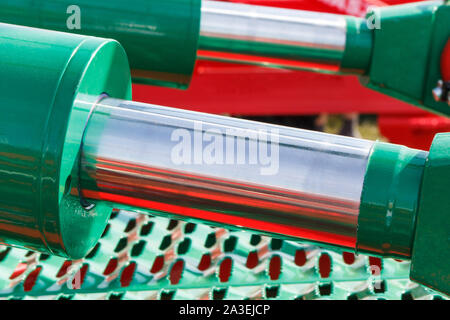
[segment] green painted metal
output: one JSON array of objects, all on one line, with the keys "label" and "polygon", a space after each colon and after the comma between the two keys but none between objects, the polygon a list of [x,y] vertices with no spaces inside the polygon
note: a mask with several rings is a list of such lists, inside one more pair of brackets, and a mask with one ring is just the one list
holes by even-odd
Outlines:
[{"label": "green painted metal", "polygon": [[[390,259],[376,260],[368,256],[332,251],[303,243],[279,240],[244,231],[236,232],[225,229],[149,216],[132,212],[120,211],[113,214],[99,243],[85,259],[71,260],[8,247],[0,247],[0,299],[228,299],[362,299],[367,300],[390,299],[445,299],[446,297],[409,280],[410,262]],[[222,263],[232,260],[232,272],[228,278],[221,275]],[[327,255],[330,259],[330,274],[326,273],[327,265],[319,262]],[[280,267],[273,266],[279,256]],[[179,271],[181,275],[178,282],[176,275]],[[201,264],[202,259],[209,262]]]},{"label": "green painted metal", "polygon": [[414,232],[423,172],[428,153],[423,151],[407,148],[403,146],[377,142],[374,146],[370,156],[363,187],[358,221],[357,248],[358,252],[366,252],[382,256],[405,258],[411,258],[411,250],[414,238]]},{"label": "green painted metal", "polygon": [[411,266],[410,275],[411,279],[448,295],[450,294],[450,226],[450,202],[444,194],[450,180],[450,133],[436,135],[429,153],[400,146],[383,143],[376,143],[370,156],[361,198],[360,211],[358,220],[357,251],[384,257],[395,257],[403,259],[411,259]]},{"label": "green painted metal", "polygon": [[[373,33],[368,27],[364,19],[348,16],[332,15],[335,20],[339,18],[346,23],[346,37],[345,50],[337,49],[333,50],[324,46],[300,46],[297,44],[288,44],[275,41],[271,42],[243,40],[231,37],[216,37],[209,35],[200,35],[199,44],[199,49],[213,52],[238,54],[234,58],[218,56],[212,57],[206,55],[208,60],[228,61],[276,67],[295,69],[313,70],[328,73],[338,73],[361,74],[367,72],[369,66],[372,51]],[[241,57],[240,55],[248,55],[256,57],[264,57],[269,59],[263,63],[257,59],[253,60],[245,56]],[[290,61],[290,63],[283,64],[280,60]],[[294,64],[295,61],[303,63]]]},{"label": "green painted metal", "polygon": [[76,182],[77,162],[83,129],[93,102],[105,91],[119,98],[129,98],[131,94],[131,83],[127,58],[121,46],[115,41],[4,24],[0,24],[0,77],[8,80],[0,82],[0,110],[2,114],[0,121],[0,242],[58,255],[81,258],[94,246],[105,226],[111,209],[101,204],[90,211],[83,210],[77,197],[72,196],[68,192]]},{"label": "green painted metal", "polygon": [[438,134],[434,139],[425,168],[416,228],[411,267],[411,279],[430,287],[450,295],[450,200],[447,194],[448,186],[450,179],[450,133]]},{"label": "green painted metal", "polygon": [[432,90],[441,77],[439,68],[441,54],[445,44],[450,35],[450,6],[439,1],[425,1],[411,4],[379,8],[375,9],[370,17],[376,21],[379,27],[374,29],[374,37],[373,52],[368,76],[361,78],[361,82],[370,88],[433,112],[449,116],[450,110],[445,102],[434,102],[432,95]]},{"label": "green painted metal", "polygon": [[[77,187],[77,166],[82,134],[91,109],[100,94],[106,92],[114,98],[131,99],[129,68],[125,53],[116,41],[0,24],[0,75],[9,81],[0,84],[2,116],[0,120],[0,242],[76,259],[84,257],[94,246],[104,248],[113,245],[107,241],[96,245],[108,222],[112,204],[97,203],[93,210],[82,209],[79,198],[71,192]],[[450,207],[439,196],[445,188],[450,154],[446,150],[450,137],[446,135],[437,137],[430,153],[389,144],[376,143],[370,157],[361,200],[358,234],[358,251],[382,256],[412,259],[411,278],[448,294],[448,270],[441,263],[448,265],[448,222],[445,214]],[[243,265],[242,255],[248,257],[248,244],[228,250],[229,244],[223,244],[223,252],[233,252],[234,255],[219,255],[216,265],[220,269],[227,257],[233,258],[233,269],[238,276],[230,276],[233,281],[223,281],[217,270],[196,270],[185,273],[182,281],[175,283],[170,277],[163,281],[136,262],[141,253],[148,261],[155,258],[155,252],[173,258],[165,268],[165,276],[172,273],[178,262],[197,261],[203,257],[205,250],[191,239],[175,248],[170,245],[175,235],[163,235],[169,243],[168,248],[156,247],[149,242],[149,250],[136,254],[136,259],[128,262],[114,278],[100,272],[110,260],[109,248],[93,262],[94,270],[85,286],[75,293],[86,294],[116,292],[123,294],[130,292],[167,290],[171,292],[196,289],[200,293],[211,287],[227,290],[227,297],[237,297],[236,287],[261,288],[278,287],[284,293],[279,296],[300,297],[319,296],[320,288],[311,286],[310,280],[316,282],[322,277],[309,270],[289,266],[289,262],[298,245],[293,242],[278,240],[285,244],[271,256],[279,256],[285,266],[283,277],[273,280],[267,265],[254,270]],[[44,285],[35,295],[74,295],[73,288],[53,288],[56,266],[52,264]],[[359,67],[366,65],[370,55],[369,36],[365,37],[364,45],[358,45],[353,48],[363,48],[357,63]],[[24,282],[13,294],[8,288],[4,296],[24,297],[28,295]],[[367,282],[363,275],[355,278],[332,278],[338,282]],[[371,33],[355,20],[354,32]],[[216,229],[200,236],[206,244],[212,233],[217,238]],[[131,283],[124,285],[123,277],[133,268]],[[121,241],[127,246],[128,240],[122,237],[113,251],[118,254]],[[34,263],[30,271],[42,270],[45,264]],[[51,257],[47,260],[62,262],[61,258]],[[267,251],[267,243],[256,252]],[[10,289],[21,282],[7,283]],[[344,289],[342,294],[334,297],[349,297]],[[78,265],[82,270],[85,261],[92,261],[87,258]],[[429,250],[430,242],[439,250]],[[411,19],[415,21],[423,14],[416,14]],[[356,55],[349,46],[348,56]],[[106,282],[112,282],[111,287],[102,286]],[[240,233],[237,241],[247,237]],[[271,282],[259,275],[269,276]],[[180,298],[190,294],[185,292]]]},{"label": "green painted metal", "polygon": [[[360,74],[362,70],[367,70],[370,63],[370,59],[372,50],[372,31],[368,29],[364,19],[357,18],[348,16],[344,18],[347,22],[347,33],[346,46],[344,54],[339,50],[335,50],[316,48],[299,47],[294,45],[290,45],[274,43],[251,43],[244,40],[217,38],[201,36],[199,42],[199,47],[203,50],[220,51],[226,48],[227,52],[267,57],[274,57],[280,59],[289,59],[314,63],[333,64],[340,61],[341,67],[340,72],[345,73],[353,73]],[[320,72],[327,72],[325,68]],[[312,69],[306,66],[303,69]],[[276,63],[270,65],[277,67]],[[328,71],[331,73],[337,73],[334,71]]]},{"label": "green painted metal", "polygon": [[[292,45],[274,42],[253,42],[245,40],[206,36],[200,36],[199,41],[199,47],[201,50],[222,52],[226,49],[227,53],[239,54],[233,61],[248,64],[260,65],[260,61],[253,61],[248,59],[240,60],[239,55],[248,55],[258,57],[276,58],[275,62],[264,63],[265,66],[299,69],[309,70],[312,68],[307,63],[319,63],[325,65],[334,65],[340,62],[342,58],[342,52],[339,50],[324,49],[315,47],[300,47],[297,45]],[[277,61],[279,59],[284,59],[290,61],[298,61],[305,62],[304,66],[298,65],[293,65],[288,67]],[[327,68],[322,69],[318,68],[322,72],[336,73],[333,71],[327,71]],[[216,60],[221,61],[221,58],[207,58],[210,60]]]},{"label": "green painted metal", "polygon": [[346,45],[343,58],[341,62],[341,72],[346,73],[353,73],[360,74],[361,70],[365,74],[368,72],[372,55],[373,45],[373,31],[369,29],[366,20],[349,16],[346,17],[347,25]]},{"label": "green painted metal", "polygon": [[[55,1],[35,0],[5,0],[0,2],[0,21],[8,23],[114,39],[120,42],[126,50],[129,59],[134,81],[144,83],[183,88],[188,86],[196,59],[197,44],[200,25],[200,0],[134,0],[130,1],[116,0],[59,0]],[[74,14],[78,11],[74,6],[79,8],[80,17],[78,30]]]}]

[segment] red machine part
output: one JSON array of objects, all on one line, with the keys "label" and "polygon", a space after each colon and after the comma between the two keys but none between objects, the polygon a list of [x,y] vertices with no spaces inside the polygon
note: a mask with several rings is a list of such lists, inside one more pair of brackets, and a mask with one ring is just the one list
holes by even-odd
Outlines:
[{"label": "red machine part", "polygon": [[[356,77],[346,77],[298,71],[294,71],[198,60],[190,87],[187,91],[143,85],[134,85],[134,100],[139,101],[211,113],[254,116],[263,115],[302,115],[324,113],[342,113],[353,112],[378,114],[380,131],[392,142],[405,144],[413,147],[427,149],[435,132],[450,131],[450,124],[445,119],[431,115],[405,103],[372,91],[360,85]],[[233,2],[335,13],[363,16],[369,7],[373,5],[381,6],[418,1],[404,0],[227,0]]]}]

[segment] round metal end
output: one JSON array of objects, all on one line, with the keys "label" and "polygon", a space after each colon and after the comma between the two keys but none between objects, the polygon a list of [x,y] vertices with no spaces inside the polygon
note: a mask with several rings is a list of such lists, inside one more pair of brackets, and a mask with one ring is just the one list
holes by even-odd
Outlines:
[{"label": "round metal end", "polygon": [[120,44],[114,41],[4,24],[0,24],[0,38],[3,48],[0,53],[0,77],[8,80],[0,83],[0,93],[2,97],[0,125],[0,181],[0,242],[75,259],[83,257],[93,247],[103,231],[110,212],[107,208],[100,206],[88,212],[81,207],[78,196],[72,192],[76,184],[77,164],[82,133],[91,105],[101,93],[106,92],[119,98],[129,98],[131,82],[127,58]]}]

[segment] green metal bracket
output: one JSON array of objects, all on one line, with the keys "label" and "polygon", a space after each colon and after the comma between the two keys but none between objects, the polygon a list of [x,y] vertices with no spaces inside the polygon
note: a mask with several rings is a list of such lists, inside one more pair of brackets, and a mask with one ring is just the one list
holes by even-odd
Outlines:
[{"label": "green metal bracket", "polygon": [[384,143],[375,143],[369,161],[362,192],[359,218],[357,251],[362,252],[403,259],[410,257],[417,212],[423,171],[428,152],[412,149],[402,146]]},{"label": "green metal bracket", "polygon": [[441,1],[427,1],[411,4],[378,8],[369,16],[379,23],[374,30],[374,39],[372,57],[369,71],[366,77],[361,78],[362,83],[372,89],[433,112],[448,116],[450,115],[450,109],[446,102],[436,102],[433,98],[432,91],[436,86],[438,80],[442,79],[440,68],[441,56],[446,43],[450,36],[450,5]]}]

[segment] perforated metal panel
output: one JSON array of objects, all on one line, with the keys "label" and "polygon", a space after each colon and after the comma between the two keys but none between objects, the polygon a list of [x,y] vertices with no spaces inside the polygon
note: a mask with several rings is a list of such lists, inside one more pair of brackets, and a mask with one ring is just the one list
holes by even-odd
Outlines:
[{"label": "perforated metal panel", "polygon": [[313,299],[443,299],[440,295],[408,280],[409,263],[388,259],[383,260],[362,255],[325,250],[305,244],[269,238],[248,232],[239,232],[129,212],[122,211],[114,213],[99,243],[84,260],[68,261],[61,258],[9,247],[0,247],[0,298],[5,299]]}]

